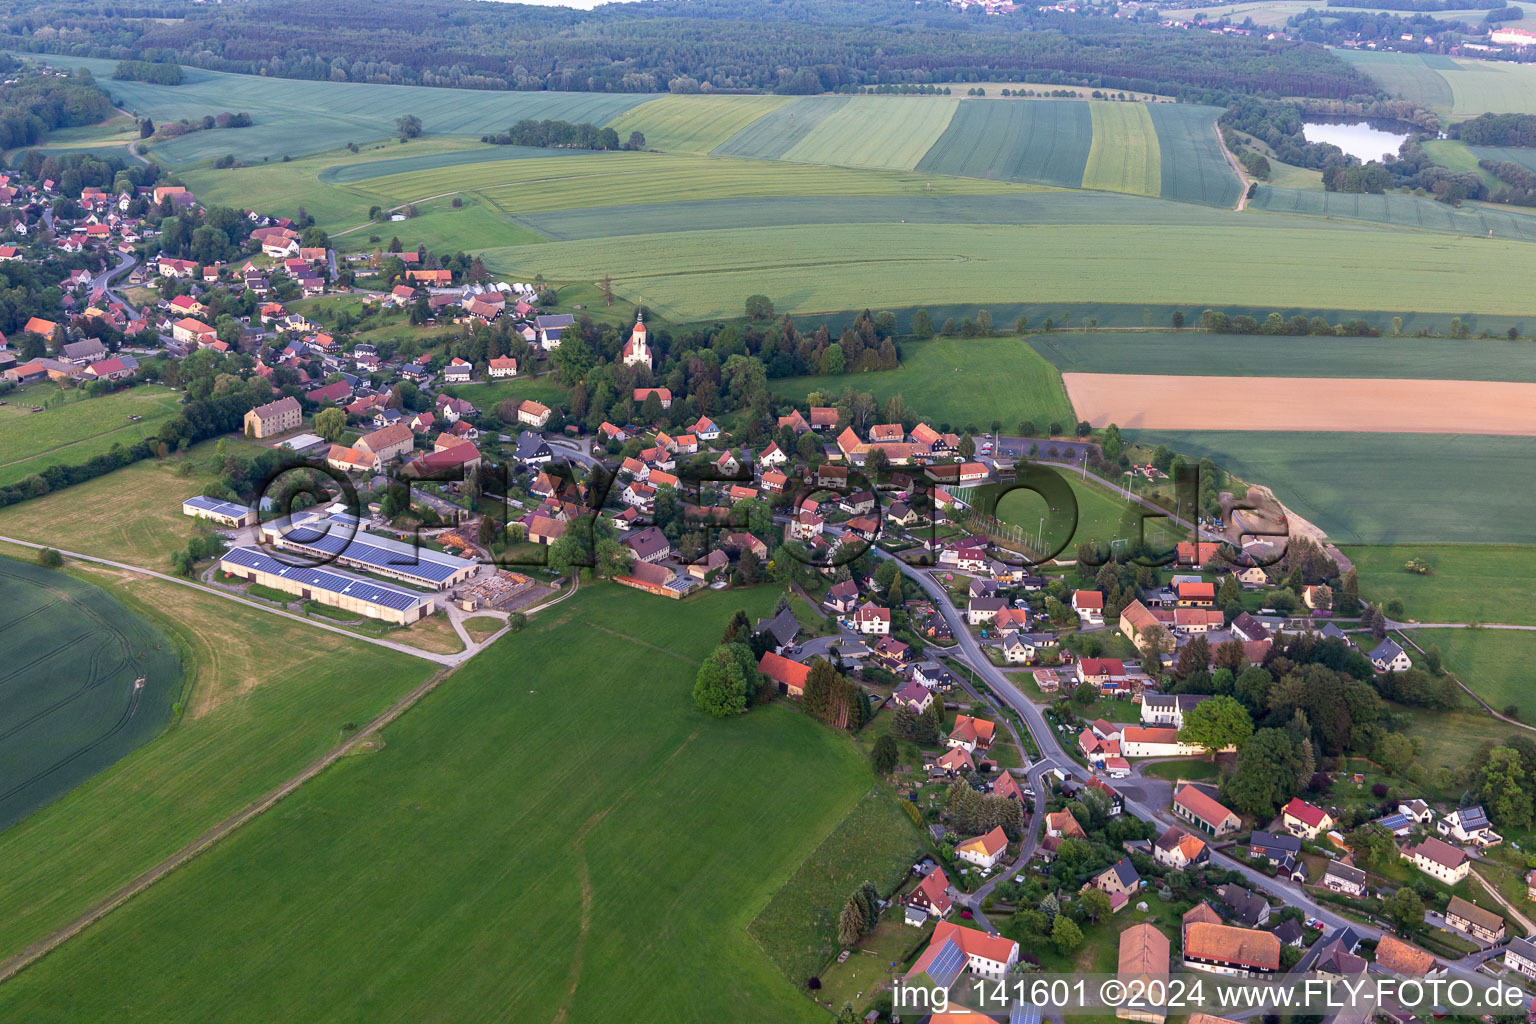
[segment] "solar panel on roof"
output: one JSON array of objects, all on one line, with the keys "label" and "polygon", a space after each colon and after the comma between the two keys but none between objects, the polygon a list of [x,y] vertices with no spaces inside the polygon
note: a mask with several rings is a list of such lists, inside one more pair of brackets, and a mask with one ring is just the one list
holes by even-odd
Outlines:
[{"label": "solar panel on roof", "polygon": [[186,499],[183,505],[189,505],[195,508],[231,517],[240,517],[249,513],[249,509],[245,506],[199,495]]},{"label": "solar panel on roof", "polygon": [[947,939],[928,967],[926,973],[936,982],[945,987],[949,986],[965,967],[966,955],[954,941]]},{"label": "solar panel on roof", "polygon": [[430,598],[387,584],[352,576],[331,570],[290,566],[280,562],[253,548],[237,547],[225,553],[224,558],[238,565],[279,576],[312,587],[370,602],[385,607],[403,611],[428,602]]},{"label": "solar panel on roof", "polygon": [[1041,1024],[1042,1018],[1042,1011],[1038,1006],[1024,1003],[1015,1003],[1009,1010],[1009,1024]]}]

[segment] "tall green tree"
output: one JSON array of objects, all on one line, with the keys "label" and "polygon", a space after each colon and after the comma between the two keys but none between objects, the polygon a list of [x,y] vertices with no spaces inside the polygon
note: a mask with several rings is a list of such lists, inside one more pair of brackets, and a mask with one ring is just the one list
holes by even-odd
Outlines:
[{"label": "tall green tree", "polygon": [[1184,724],[1177,735],[1182,742],[1199,745],[1212,752],[1232,746],[1241,748],[1253,733],[1253,723],[1247,709],[1231,696],[1214,696],[1198,704],[1184,715]]}]

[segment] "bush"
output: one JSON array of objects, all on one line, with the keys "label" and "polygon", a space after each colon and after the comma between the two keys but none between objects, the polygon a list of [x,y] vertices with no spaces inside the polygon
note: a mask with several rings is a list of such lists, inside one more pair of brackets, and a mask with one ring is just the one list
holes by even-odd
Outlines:
[{"label": "bush", "polygon": [[42,548],[38,554],[38,561],[40,565],[50,568],[59,568],[63,563],[63,558],[59,551],[51,548]]},{"label": "bush", "polygon": [[1379,782],[1372,785],[1371,790],[1373,797],[1379,799],[1383,799],[1389,794],[1389,788],[1385,783]]}]

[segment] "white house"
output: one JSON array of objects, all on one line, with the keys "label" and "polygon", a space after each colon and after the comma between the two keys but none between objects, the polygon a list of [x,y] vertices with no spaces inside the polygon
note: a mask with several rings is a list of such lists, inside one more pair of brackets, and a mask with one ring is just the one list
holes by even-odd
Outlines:
[{"label": "white house", "polygon": [[985,834],[966,841],[954,847],[957,858],[986,870],[991,870],[1005,854],[1007,846],[1007,838],[1002,828],[998,826]]}]

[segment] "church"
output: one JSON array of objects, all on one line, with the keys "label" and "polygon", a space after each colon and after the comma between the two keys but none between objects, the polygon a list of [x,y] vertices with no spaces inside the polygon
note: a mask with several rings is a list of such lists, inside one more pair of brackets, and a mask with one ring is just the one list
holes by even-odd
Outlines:
[{"label": "church", "polygon": [[649,369],[654,369],[652,354],[649,347],[646,328],[640,315],[637,315],[636,323],[628,340],[622,350],[621,357],[623,364],[627,366],[639,364],[643,364]]}]

